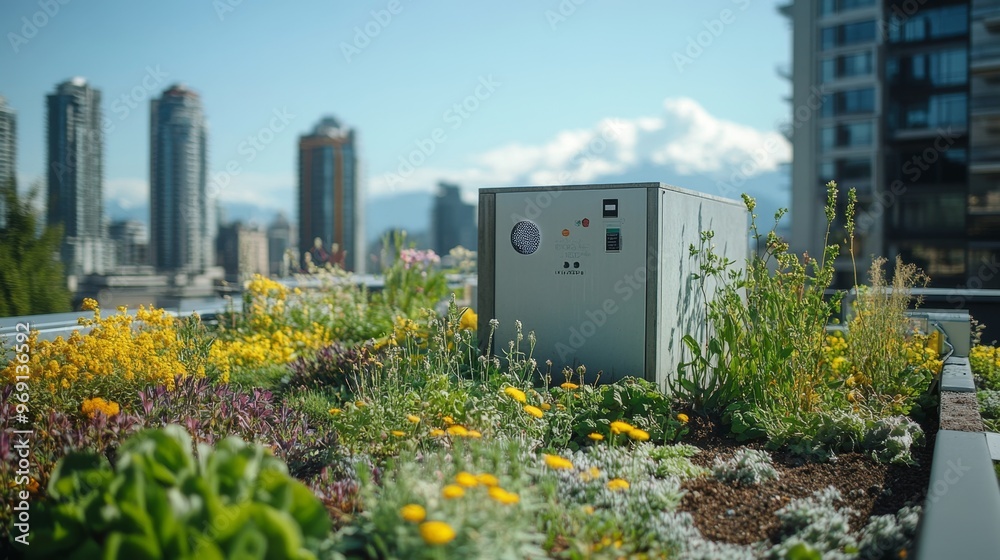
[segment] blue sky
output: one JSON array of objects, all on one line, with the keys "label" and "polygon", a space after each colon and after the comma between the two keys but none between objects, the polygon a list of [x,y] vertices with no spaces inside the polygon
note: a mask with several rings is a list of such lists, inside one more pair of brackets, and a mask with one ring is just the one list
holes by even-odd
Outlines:
[{"label": "blue sky", "polygon": [[[105,140],[105,196],[124,205],[143,205],[148,198],[148,102],[172,83],[183,82],[201,94],[209,123],[211,168],[221,186],[227,164],[237,162],[239,170],[220,191],[223,203],[239,201],[291,211],[296,177],[296,142],[322,116],[331,114],[358,131],[368,196],[432,188],[438,179],[459,181],[472,196],[477,186],[614,179],[636,173],[683,186],[723,181],[743,165],[749,176],[772,172],[790,153],[776,132],[778,124],[789,119],[788,83],[776,75],[775,67],[790,63],[790,28],[772,0],[656,1],[617,2],[589,0],[479,2],[339,1],[174,0],[167,2],[21,0],[0,2],[0,93],[18,113],[18,167],[22,186],[44,176],[44,98],[60,81],[82,75],[104,95],[104,113],[114,127]],[[240,150],[249,137],[258,137],[257,148]],[[766,145],[755,166],[744,166]],[[400,167],[400,157],[420,164]]]}]

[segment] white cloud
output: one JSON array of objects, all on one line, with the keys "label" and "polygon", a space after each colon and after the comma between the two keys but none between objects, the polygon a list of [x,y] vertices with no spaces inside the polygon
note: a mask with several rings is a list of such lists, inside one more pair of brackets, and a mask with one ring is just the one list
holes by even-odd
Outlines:
[{"label": "white cloud", "polygon": [[624,174],[639,168],[664,167],[668,175],[705,175],[713,179],[727,178],[738,172],[747,177],[776,170],[779,165],[790,160],[791,150],[787,140],[779,132],[761,130],[715,117],[694,100],[686,98],[669,98],[664,101],[662,114],[627,119],[607,118],[588,128],[558,131],[548,142],[532,145],[513,143],[471,156],[467,165],[456,168],[416,166],[407,174],[398,173],[398,169],[384,170],[370,176],[370,193],[378,195],[404,191],[426,190],[442,179],[471,188],[484,186],[564,184],[589,182]]},{"label": "white cloud", "polygon": [[103,196],[106,204],[111,202],[115,202],[124,209],[132,209],[143,205],[147,205],[149,200],[149,185],[148,180],[136,178],[117,178],[105,180]]}]

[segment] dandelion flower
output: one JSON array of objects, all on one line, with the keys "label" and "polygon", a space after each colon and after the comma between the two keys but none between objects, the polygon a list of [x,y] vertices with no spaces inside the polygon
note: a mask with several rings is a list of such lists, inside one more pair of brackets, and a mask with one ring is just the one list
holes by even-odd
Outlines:
[{"label": "dandelion flower", "polygon": [[394,430],[390,433],[394,436],[398,437],[402,437],[406,435],[407,434],[403,431],[399,430]]},{"label": "dandelion flower", "polygon": [[650,439],[649,433],[643,430],[637,428],[628,432],[628,436],[633,440],[642,442],[647,441]]},{"label": "dandelion flower", "polygon": [[487,473],[482,473],[477,476],[478,482],[485,486],[490,487],[494,487],[499,485],[499,481],[497,477],[491,474]]},{"label": "dandelion flower", "polygon": [[569,470],[574,468],[574,467],[571,461],[558,455],[543,454],[544,461],[548,467],[557,470],[563,469],[564,470]]},{"label": "dandelion flower", "polygon": [[541,403],[541,408],[543,411],[547,411],[551,409],[551,405],[548,403],[543,403],[542,405]]},{"label": "dandelion flower", "polygon": [[444,435],[445,431],[441,429],[434,429],[430,431],[429,435],[432,437],[439,437]]},{"label": "dandelion flower", "polygon": [[446,522],[438,521],[428,521],[420,524],[419,531],[425,543],[432,545],[442,545],[451,542],[456,536],[455,530]]},{"label": "dandelion flower", "polygon": [[477,477],[470,473],[465,471],[461,471],[455,475],[455,481],[458,485],[463,486],[469,488],[475,487],[479,485],[479,481]]},{"label": "dandelion flower", "polygon": [[333,407],[335,408],[330,408],[328,412],[332,415],[336,415],[342,412],[343,411],[339,408]]},{"label": "dandelion flower", "polygon": [[526,403],[526,395],[523,391],[511,386],[509,386],[504,389],[504,393],[516,401],[520,403]]},{"label": "dandelion flower", "polygon": [[465,494],[465,490],[460,486],[454,484],[450,484],[442,487],[442,494],[444,498],[449,499],[454,499],[463,497]]},{"label": "dandelion flower", "polygon": [[470,308],[466,308],[462,314],[460,319],[459,328],[461,330],[477,330],[478,324],[478,315]]},{"label": "dandelion flower", "polygon": [[424,507],[418,504],[409,504],[404,506],[400,510],[400,514],[403,519],[409,522],[418,523],[422,521],[426,518],[426,511]]},{"label": "dandelion flower", "polygon": [[588,482],[596,479],[600,476],[601,472],[597,467],[591,467],[586,471],[581,473],[581,478],[584,482]]},{"label": "dandelion flower", "polygon": [[559,386],[563,389],[569,391],[574,390],[579,388],[580,387],[576,384],[571,382],[564,382]]},{"label": "dandelion flower", "polygon": [[367,405],[366,404],[365,402],[361,400],[358,400],[354,403],[356,407],[361,408]]},{"label": "dandelion flower", "polygon": [[683,413],[679,413],[678,415],[677,413],[677,420],[681,422],[682,423],[687,423],[689,420],[689,416]]},{"label": "dandelion flower", "polygon": [[543,411],[535,406],[530,405],[526,405],[523,407],[525,412],[532,416],[536,418],[543,418]]},{"label": "dandelion flower", "polygon": [[454,419],[450,416],[444,416],[443,419],[444,423],[449,426],[453,425],[455,423]]},{"label": "dandelion flower", "polygon": [[420,422],[420,418],[418,416],[410,414],[411,415],[407,415],[407,420],[411,423],[416,424]]},{"label": "dandelion flower", "polygon": [[604,436],[602,434],[594,432],[594,433],[589,433],[588,438],[594,441],[600,441],[604,440]]},{"label": "dandelion flower", "polygon": [[500,503],[507,505],[519,503],[519,495],[499,487],[489,487],[488,493],[491,498]]},{"label": "dandelion flower", "polygon": [[468,430],[466,435],[468,436],[466,437],[474,438],[478,439],[483,437],[481,432],[480,432],[476,430]]},{"label": "dandelion flower", "polygon": [[607,486],[610,490],[616,491],[628,489],[630,486],[628,482],[620,478],[616,478],[608,481]]},{"label": "dandelion flower", "polygon": [[447,429],[447,433],[453,436],[459,437],[463,437],[468,436],[468,430],[463,426],[456,424],[451,426]]},{"label": "dandelion flower", "polygon": [[616,421],[611,423],[611,430],[613,434],[627,433],[634,429],[634,427],[627,423],[623,421]]}]

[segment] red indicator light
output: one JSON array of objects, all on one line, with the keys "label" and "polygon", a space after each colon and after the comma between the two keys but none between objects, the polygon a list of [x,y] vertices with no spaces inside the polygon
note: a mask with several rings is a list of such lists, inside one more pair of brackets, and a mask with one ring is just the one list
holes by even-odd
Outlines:
[{"label": "red indicator light", "polygon": [[589,227],[589,224],[590,222],[588,218],[584,218],[582,221],[583,228],[584,227]]}]

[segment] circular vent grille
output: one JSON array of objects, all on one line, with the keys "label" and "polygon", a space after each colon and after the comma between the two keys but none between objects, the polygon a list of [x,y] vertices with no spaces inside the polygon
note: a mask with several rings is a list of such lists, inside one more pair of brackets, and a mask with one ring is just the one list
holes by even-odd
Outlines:
[{"label": "circular vent grille", "polygon": [[540,233],[537,225],[529,221],[521,221],[514,225],[511,234],[511,242],[514,249],[520,254],[527,255],[534,253],[538,249],[540,242]]}]

